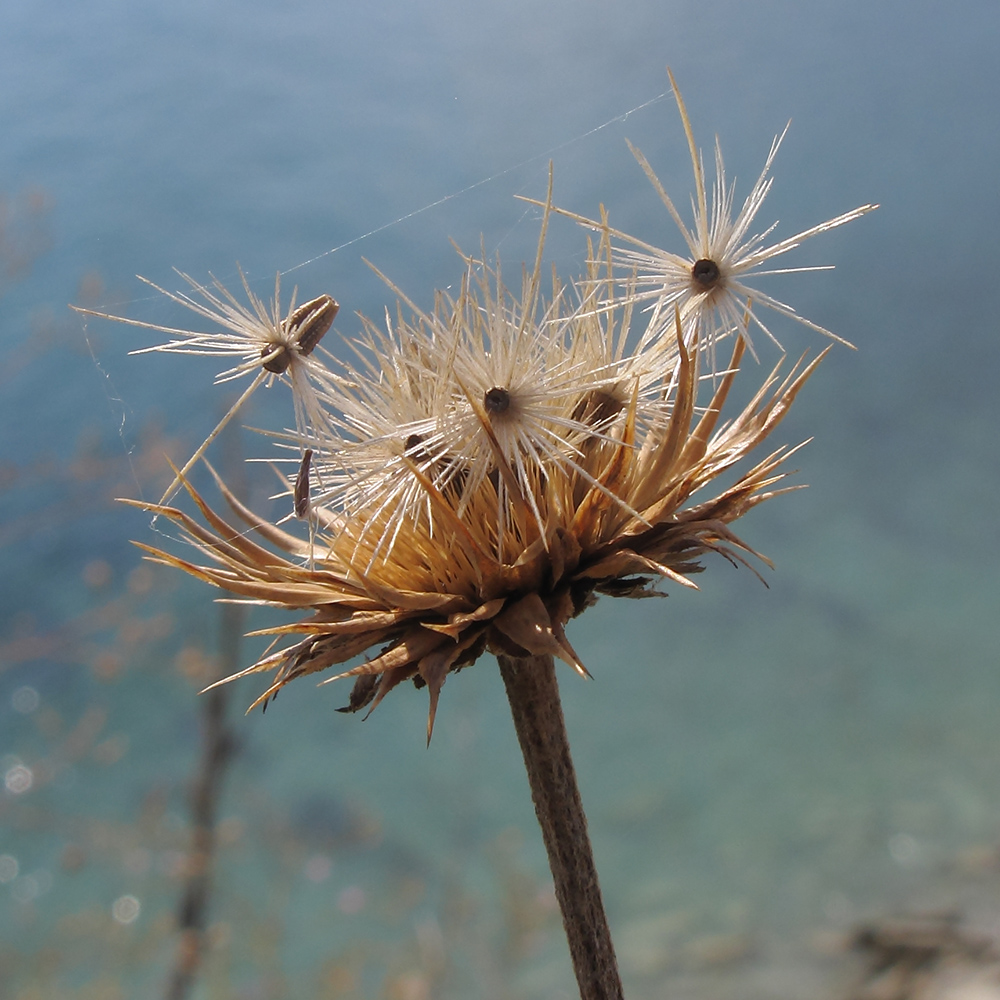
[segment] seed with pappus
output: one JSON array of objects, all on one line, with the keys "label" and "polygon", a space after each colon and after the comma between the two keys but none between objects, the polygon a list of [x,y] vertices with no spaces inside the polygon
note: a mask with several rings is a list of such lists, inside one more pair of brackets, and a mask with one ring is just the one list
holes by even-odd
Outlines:
[{"label": "seed with pappus", "polygon": [[311,355],[333,323],[340,306],[329,294],[321,295],[296,307],[294,292],[286,315],[280,306],[280,274],[275,277],[274,296],[269,306],[253,292],[241,268],[240,277],[250,306],[244,305],[213,276],[211,286],[202,285],[183,272],[176,272],[187,282],[194,294],[171,292],[140,276],[140,280],[222,329],[206,333],[186,330],[72,306],[77,312],[169,334],[171,341],[131,352],[137,354],[160,352],[243,359],[238,364],[217,374],[215,383],[225,383],[246,375],[254,375],[250,384],[184,465],[160,501],[165,503],[176,491],[182,478],[204,454],[216,437],[261,385],[270,385],[280,378],[291,386],[298,433],[305,437],[310,427],[321,426],[326,417],[317,400],[313,379],[325,375],[326,369]]}]

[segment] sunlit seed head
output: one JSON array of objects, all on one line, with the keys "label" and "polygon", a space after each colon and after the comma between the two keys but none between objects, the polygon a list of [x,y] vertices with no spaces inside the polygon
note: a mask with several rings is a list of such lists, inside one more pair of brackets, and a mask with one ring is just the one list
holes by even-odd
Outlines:
[{"label": "sunlit seed head", "polygon": [[[819,360],[780,377],[776,367],[743,410],[722,418],[749,339],[754,302],[803,322],[790,308],[760,292],[755,298],[741,281],[806,238],[863,214],[869,205],[771,246],[748,230],[770,184],[768,172],[778,140],[742,212],[735,213],[719,154],[711,207],[686,113],[679,99],[696,176],[695,225],[687,227],[641,154],[637,156],[685,238],[687,250],[670,254],[589,219],[570,216],[602,231],[600,252],[589,252],[587,277],[571,288],[554,279],[551,300],[541,295],[541,259],[551,200],[551,178],[534,270],[524,269],[520,296],[506,290],[497,265],[469,257],[458,295],[439,293],[429,313],[399,293],[412,315],[386,316],[385,331],[368,321],[350,364],[313,350],[332,323],[338,305],[327,295],[280,316],[277,291],[270,311],[246,288],[252,313],[217,285],[191,307],[232,331],[213,338],[195,333],[160,348],[193,353],[233,353],[240,333],[243,362],[223,377],[255,370],[255,385],[315,379],[314,406],[297,405],[298,432],[283,435],[303,453],[297,477],[287,476],[297,515],[309,517],[309,544],[248,512],[219,481],[235,513],[283,556],[246,539],[191,492],[212,529],[201,529],[179,509],[143,504],[180,524],[205,560],[199,567],[156,549],[150,553],[246,599],[313,614],[273,632],[304,636],[227,679],[276,668],[278,674],[256,704],[266,704],[286,682],[380,650],[338,676],[358,678],[345,711],[372,710],[401,681],[430,690],[429,731],[445,676],[473,663],[485,650],[560,657],[586,675],[563,630],[598,595],[648,597],[655,576],[691,588],[703,554],[720,552],[735,563],[755,554],[727,526],[777,492],[781,464],[791,452],[780,448],[725,485],[722,494],[687,507],[692,496],[749,455],[776,426]],[[727,368],[715,366],[714,345],[727,337],[735,341]],[[631,329],[634,306],[648,302],[645,331]],[[18,762],[7,783],[31,781]]]},{"label": "sunlit seed head", "polygon": [[269,304],[255,294],[241,268],[239,274],[248,305],[241,301],[215,278],[205,286],[179,270],[178,274],[190,287],[191,293],[169,291],[145,278],[140,279],[173,301],[221,328],[207,332],[179,328],[78,308],[81,313],[166,333],[170,338],[167,342],[130,353],[163,352],[239,359],[235,364],[216,375],[217,384],[246,376],[252,381],[178,472],[160,500],[164,503],[174,495],[182,480],[232,418],[261,385],[272,385],[278,378],[291,384],[297,440],[302,446],[328,431],[329,416],[318,398],[316,383],[326,383],[331,377],[325,366],[309,356],[331,327],[340,305],[326,293],[295,308],[295,291],[286,316],[280,306],[280,273],[276,275],[273,298]]},{"label": "sunlit seed head", "polygon": [[679,230],[687,249],[677,254],[610,227],[605,213],[599,221],[560,209],[555,210],[602,234],[602,249],[610,243],[609,255],[618,271],[615,282],[622,295],[608,286],[607,277],[592,269],[582,287],[608,313],[612,305],[635,306],[647,302],[648,325],[641,341],[646,345],[662,339],[670,346],[675,338],[675,312],[679,310],[684,342],[689,346],[696,342],[715,369],[717,344],[735,331],[756,358],[751,339],[751,328],[757,328],[780,349],[781,345],[761,314],[766,309],[850,346],[829,330],[798,314],[793,307],[749,283],[758,277],[829,269],[826,265],[774,266],[774,259],[796,249],[807,239],[838,227],[878,207],[869,203],[773,243],[767,242],[776,223],[754,234],[752,227],[772,184],[770,171],[787,129],[774,138],[761,172],[740,208],[735,201],[735,186],[727,181],[720,146],[715,142],[715,184],[707,184],[702,154],[697,148],[689,116],[672,75],[671,82],[681,116],[694,173],[693,224],[687,223],[641,151],[628,144]]}]

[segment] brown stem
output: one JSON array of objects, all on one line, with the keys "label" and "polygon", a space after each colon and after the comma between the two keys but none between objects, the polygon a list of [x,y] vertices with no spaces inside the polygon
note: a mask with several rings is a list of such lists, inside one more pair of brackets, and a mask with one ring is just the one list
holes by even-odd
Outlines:
[{"label": "brown stem", "polygon": [[553,659],[548,655],[517,658],[498,653],[498,659],[528,775],[532,797],[545,844],[582,1000],[621,1000],[623,992],[602,899],[563,718]]}]

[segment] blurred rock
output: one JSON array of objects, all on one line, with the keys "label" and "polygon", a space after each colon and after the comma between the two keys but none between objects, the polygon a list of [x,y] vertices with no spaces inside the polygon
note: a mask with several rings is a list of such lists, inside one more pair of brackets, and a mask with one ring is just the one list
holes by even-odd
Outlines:
[{"label": "blurred rock", "polygon": [[959,913],[948,912],[884,920],[857,928],[851,943],[855,949],[868,955],[869,965],[860,983],[852,994],[852,1000],[1000,1000],[1000,942],[995,935],[973,930],[962,923]]}]

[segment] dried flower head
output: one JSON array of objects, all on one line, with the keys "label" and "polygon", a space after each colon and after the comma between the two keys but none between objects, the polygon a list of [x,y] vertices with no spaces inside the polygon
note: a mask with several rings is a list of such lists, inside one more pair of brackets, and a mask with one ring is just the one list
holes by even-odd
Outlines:
[{"label": "dried flower head", "polygon": [[[770,183],[765,170],[736,220],[731,220],[732,197],[720,169],[710,222],[699,157],[678,95],[696,171],[696,226],[687,236],[692,260],[657,252],[599,222],[600,243],[580,281],[542,295],[540,278],[545,232],[552,206],[551,173],[534,268],[523,272],[520,295],[507,291],[499,265],[468,257],[457,297],[438,292],[432,311],[422,310],[392,285],[404,303],[382,328],[367,320],[349,364],[312,357],[299,340],[273,354],[306,360],[316,389],[300,430],[301,464],[288,483],[298,513],[309,521],[308,541],[258,517],[216,476],[217,486],[242,525],[232,527],[185,481],[205,523],[172,506],[132,502],[176,521],[197,553],[193,561],[143,544],[151,559],[175,566],[244,600],[296,612],[298,619],[260,631],[276,640],[258,661],[231,678],[272,670],[274,677],[254,704],[266,704],[287,682],[367,656],[364,661],[322,681],[355,678],[346,712],[375,707],[395,687],[407,679],[429,691],[428,740],[445,678],[489,651],[517,658],[557,656],[583,676],[588,672],[566,636],[566,625],[600,595],[645,597],[660,578],[690,588],[708,552],[739,564],[760,557],[731,530],[732,521],[784,490],[782,464],[793,451],[778,446],[747,467],[744,461],[772,433],[823,356],[769,374],[745,407],[722,419],[746,347],[752,311],[743,277],[805,238],[864,213],[869,205],[769,248],[746,234]],[[729,365],[716,369],[714,347],[735,332]],[[256,313],[291,337],[277,309],[277,292],[272,314]],[[754,301],[794,316],[789,306],[756,294]],[[201,348],[209,342],[188,340],[163,349]],[[699,375],[707,347],[712,363],[706,378]],[[633,330],[634,317],[645,315],[646,329]],[[211,297],[213,309],[234,305]],[[616,249],[621,239],[640,251]],[[728,473],[728,483],[708,489]]]},{"label": "dried flower head", "polygon": [[[618,422],[592,418],[596,431],[584,441],[586,418],[577,420],[578,439],[564,455],[510,453],[499,443],[487,405],[472,408],[482,432],[481,451],[465,457],[491,471],[454,489],[435,475],[400,431],[399,458],[432,516],[419,518],[409,506],[391,508],[376,490],[370,507],[326,508],[316,524],[315,548],[253,515],[219,479],[220,490],[237,516],[257,533],[264,544],[231,527],[188,486],[207,524],[206,528],[177,508],[138,503],[178,522],[202,559],[196,563],[144,545],[151,556],[253,602],[307,612],[300,620],[262,631],[278,636],[299,635],[291,645],[269,653],[237,676],[274,669],[276,676],[255,704],[264,703],[292,679],[325,670],[378,646],[375,656],[335,677],[357,677],[347,710],[376,706],[391,689],[408,678],[430,690],[429,737],[446,674],[472,664],[486,649],[520,656],[551,652],[583,675],[587,672],[565,635],[565,625],[598,595],[646,596],[659,576],[688,587],[704,553],[716,552],[741,563],[751,551],[727,525],[773,493],[786,452],[778,448],[714,497],[691,505],[691,496],[745,457],[776,426],[819,359],[780,380],[775,370],[751,402],[726,425],[718,424],[744,349],[738,338],[728,372],[718,380],[704,410],[697,415],[698,352],[688,350],[675,329],[677,366],[661,374],[662,390],[670,402],[640,422],[638,380]],[[442,397],[461,401],[467,390],[453,368],[440,371]],[[570,409],[586,414],[589,387],[582,385]],[[367,376],[369,395],[376,396],[386,370]],[[531,337],[541,344],[547,328],[538,325]],[[427,341],[421,347],[433,354],[432,336],[420,325]],[[562,339],[547,344],[557,353]],[[448,312],[437,320],[447,329]]]}]

